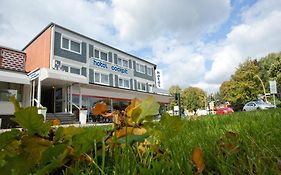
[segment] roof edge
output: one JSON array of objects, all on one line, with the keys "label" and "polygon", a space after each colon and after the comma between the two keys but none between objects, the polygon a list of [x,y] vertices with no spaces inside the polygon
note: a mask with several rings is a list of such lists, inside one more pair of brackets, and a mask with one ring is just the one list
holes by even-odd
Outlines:
[{"label": "roof edge", "polygon": [[25,46],[22,50],[23,51],[32,43],[43,33],[50,27],[55,25],[56,24],[52,22],[49,24],[40,32]]}]

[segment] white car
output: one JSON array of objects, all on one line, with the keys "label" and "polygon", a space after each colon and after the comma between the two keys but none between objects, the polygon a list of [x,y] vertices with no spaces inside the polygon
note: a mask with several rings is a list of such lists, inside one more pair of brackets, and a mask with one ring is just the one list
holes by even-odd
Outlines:
[{"label": "white car", "polygon": [[269,103],[263,102],[265,101],[251,101],[247,103],[246,103],[244,107],[243,106],[243,111],[251,111],[261,109],[263,110],[266,109],[276,108],[276,106]]}]

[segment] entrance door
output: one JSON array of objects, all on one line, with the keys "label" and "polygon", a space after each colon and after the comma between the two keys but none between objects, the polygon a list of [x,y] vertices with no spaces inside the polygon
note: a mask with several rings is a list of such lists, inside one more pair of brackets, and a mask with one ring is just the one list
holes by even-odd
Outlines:
[{"label": "entrance door", "polygon": [[51,87],[42,87],[41,96],[41,105],[45,107],[47,107],[47,113],[54,113],[54,89]]},{"label": "entrance door", "polygon": [[63,89],[61,88],[56,88],[55,91],[55,113],[59,112],[63,112],[63,102],[64,104],[63,95]]}]

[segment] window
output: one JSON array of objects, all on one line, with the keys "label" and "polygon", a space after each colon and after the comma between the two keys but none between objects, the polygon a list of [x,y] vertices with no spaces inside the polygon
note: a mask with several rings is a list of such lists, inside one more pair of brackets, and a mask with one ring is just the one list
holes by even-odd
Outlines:
[{"label": "window", "polygon": [[107,61],[107,53],[103,52],[100,52],[101,56],[101,59],[105,61]]},{"label": "window", "polygon": [[129,65],[128,60],[123,60],[123,67],[127,67],[128,69]]},{"label": "window", "polygon": [[70,67],[70,72],[76,74],[80,75],[80,69],[76,68]]},{"label": "window", "polygon": [[71,50],[76,52],[79,53],[80,53],[80,43],[73,41],[71,41],[71,49],[70,47]]},{"label": "window", "polygon": [[119,88],[120,87],[129,88],[129,80],[127,79],[119,78],[118,83]]},{"label": "window", "polygon": [[100,59],[104,61],[108,61],[108,53],[103,51],[101,51],[97,49],[94,50],[95,54],[95,58],[96,58]]},{"label": "window", "polygon": [[69,50],[69,39],[63,38],[62,39],[62,48]]},{"label": "window", "polygon": [[136,71],[141,73],[145,74],[145,66],[141,64],[137,63],[136,64]]},{"label": "window", "polygon": [[61,48],[62,48],[66,50],[81,54],[81,43],[76,41],[74,41],[63,36],[62,37]]},{"label": "window", "polygon": [[108,74],[98,73],[100,72],[95,72],[95,77],[94,75],[95,79],[94,81],[97,83],[99,83],[109,85],[109,75]]},{"label": "window", "polygon": [[69,67],[65,65],[62,65],[61,68],[62,71],[67,72],[69,71]]},{"label": "window", "polygon": [[144,83],[138,82],[138,90],[145,91],[146,91],[146,84]]},{"label": "window", "polygon": [[118,65],[122,66],[122,59],[120,58],[118,58],[117,63]]},{"label": "window", "polygon": [[3,101],[9,101],[9,98],[14,95],[15,95],[16,99],[21,102],[22,101],[23,91],[23,85],[19,84],[10,83],[4,82],[0,82],[0,102]]},{"label": "window", "polygon": [[99,55],[100,52],[98,52],[100,51],[95,49],[95,58],[100,58]]},{"label": "window", "polygon": [[147,74],[151,76],[152,76],[152,74],[153,68],[149,68],[148,66],[147,70]]}]

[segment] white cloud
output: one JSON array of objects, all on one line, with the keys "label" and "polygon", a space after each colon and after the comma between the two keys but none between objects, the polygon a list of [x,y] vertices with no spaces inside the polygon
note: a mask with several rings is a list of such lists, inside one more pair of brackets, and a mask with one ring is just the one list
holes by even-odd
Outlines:
[{"label": "white cloud", "polygon": [[191,0],[163,1],[164,0],[113,0],[114,14],[114,23],[122,41],[133,42],[148,42],[153,39],[157,39],[160,36],[165,36],[169,38],[175,38],[186,42],[188,41],[192,41],[197,38],[203,33],[213,31],[216,27],[227,19],[230,11],[230,0],[215,0],[211,1],[199,0],[195,1]]},{"label": "white cloud", "polygon": [[[240,25],[234,26],[228,34],[226,39],[220,43],[217,43],[218,47],[220,51],[213,53],[212,57],[214,60],[212,65],[212,69],[206,73],[205,78],[206,82],[211,83],[220,83],[225,80],[229,79],[231,74],[233,74],[238,64],[244,61],[250,57],[254,58],[258,58],[272,52],[277,52],[281,50],[281,37],[280,33],[281,29],[281,25],[279,25],[281,17],[281,6],[276,7],[276,3],[271,3],[267,1],[258,1],[257,4],[244,13],[243,19],[246,19]],[[271,4],[271,10],[269,10],[269,4]]]},{"label": "white cloud", "polygon": [[112,11],[110,5],[104,2],[99,1],[95,2],[89,1],[67,0],[50,0],[46,1],[42,0],[35,1],[31,0],[0,0],[0,44],[5,45],[19,49],[21,49],[48,24],[51,22],[55,22],[66,27],[95,38],[98,39],[109,41],[113,34],[112,29]]}]

